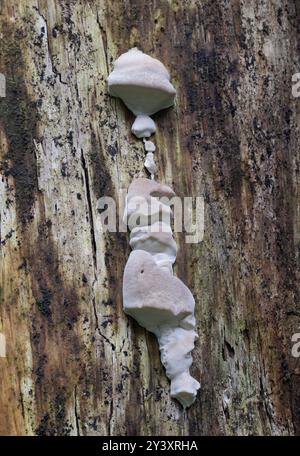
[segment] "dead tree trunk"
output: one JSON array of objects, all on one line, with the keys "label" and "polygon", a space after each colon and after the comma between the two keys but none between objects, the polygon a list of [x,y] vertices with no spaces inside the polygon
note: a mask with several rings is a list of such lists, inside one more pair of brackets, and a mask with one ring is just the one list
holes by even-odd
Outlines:
[{"label": "dead tree trunk", "polygon": [[[6,343],[6,356],[0,358],[0,434],[87,435],[149,435],[292,434],[300,432],[299,358],[291,357],[291,338],[300,325],[299,292],[299,114],[300,101],[292,96],[292,75],[300,71],[299,42],[300,9],[298,1],[125,0],[50,0],[0,0],[1,49],[0,71],[6,77],[6,97],[0,98],[0,181],[1,227],[0,332]],[[123,269],[130,250],[126,233],[100,233],[96,200],[105,194],[117,199],[121,189],[126,188],[136,172],[143,168],[144,148],[130,133],[131,115],[120,102],[107,95],[106,78],[117,55],[135,46],[160,59],[169,69],[178,94],[176,108],[157,116],[159,129],[156,138],[159,162],[159,180],[171,185],[179,196],[205,196],[205,236],[200,244],[186,244],[180,235],[176,272],[194,292],[199,336],[194,353],[193,376],[201,380],[202,388],[195,404],[184,415],[179,404],[170,399],[168,382],[160,362],[156,339],[123,314],[121,285]]]}]

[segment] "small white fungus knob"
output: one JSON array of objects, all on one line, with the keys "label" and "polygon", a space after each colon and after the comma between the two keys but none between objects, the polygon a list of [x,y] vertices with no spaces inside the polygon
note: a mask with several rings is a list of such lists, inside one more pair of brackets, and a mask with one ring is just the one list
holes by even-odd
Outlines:
[{"label": "small white fungus knob", "polygon": [[148,152],[144,163],[145,168],[148,170],[151,175],[151,178],[154,179],[154,174],[156,173],[157,169],[157,167],[154,161],[154,156],[152,152]]},{"label": "small white fungus knob", "polygon": [[151,136],[156,130],[156,126],[153,120],[148,116],[143,114],[137,116],[132,126],[131,130],[134,135],[139,138],[147,138]]},{"label": "small white fungus knob", "polygon": [[148,152],[154,152],[156,150],[156,146],[155,145],[152,141],[148,141],[144,139],[143,142],[144,140],[144,147],[147,153]]}]

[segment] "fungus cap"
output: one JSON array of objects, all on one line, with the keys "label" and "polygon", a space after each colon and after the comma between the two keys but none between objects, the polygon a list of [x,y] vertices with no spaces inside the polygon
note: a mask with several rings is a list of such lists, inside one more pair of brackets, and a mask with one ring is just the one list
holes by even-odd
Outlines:
[{"label": "fungus cap", "polygon": [[114,69],[108,77],[108,81],[109,93],[113,96],[121,98],[125,104],[136,116],[145,114],[149,116],[161,110],[169,107],[173,105],[176,91],[170,81],[170,76],[164,65],[158,60],[149,56],[135,47],[119,57],[114,64]]}]

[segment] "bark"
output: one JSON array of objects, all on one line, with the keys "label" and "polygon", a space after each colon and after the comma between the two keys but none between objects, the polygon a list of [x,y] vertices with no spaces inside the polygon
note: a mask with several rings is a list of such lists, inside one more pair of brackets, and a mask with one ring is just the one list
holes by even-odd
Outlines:
[{"label": "bark", "polygon": [[[298,0],[217,0],[192,0],[188,2],[173,0],[78,0],[1,0],[0,22],[1,32],[0,71],[6,76],[7,96],[0,99],[1,225],[0,333],[6,338],[6,357],[0,357],[0,434],[87,435],[193,435],[300,434],[300,412],[299,359],[291,356],[291,338],[300,325],[299,290],[299,100],[292,97],[292,75],[300,70],[299,43],[300,6]],[[183,235],[177,235],[180,247],[175,273],[194,291],[199,338],[195,348],[192,375],[203,383],[197,401],[186,413],[169,395],[169,385],[160,361],[156,339],[123,314],[121,289],[123,269],[130,250],[127,233],[101,233],[96,200],[105,194],[116,198],[143,166],[143,145],[129,133],[133,117],[120,102],[107,95],[106,80],[116,56],[134,46],[160,59],[169,69],[178,94],[175,108],[155,116],[158,126],[156,140],[160,181],[171,185],[179,196],[205,196],[205,236],[201,244],[185,244]]]}]

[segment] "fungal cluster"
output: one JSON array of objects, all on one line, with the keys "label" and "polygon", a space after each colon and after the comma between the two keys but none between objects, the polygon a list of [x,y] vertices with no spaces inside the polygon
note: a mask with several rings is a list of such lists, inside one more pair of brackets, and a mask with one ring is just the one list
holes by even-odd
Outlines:
[{"label": "fungal cluster", "polygon": [[142,138],[147,155],[144,165],[151,175],[151,179],[140,177],[133,180],[128,190],[124,218],[130,230],[130,245],[132,250],[125,268],[123,280],[123,306],[126,313],[134,318],[142,326],[156,335],[158,339],[162,362],[171,381],[171,396],[175,398],[186,408],[193,403],[200,385],[190,374],[189,370],[192,363],[191,353],[196,338],[194,313],[195,301],[190,291],[181,280],[173,275],[173,265],[176,259],[177,249],[171,228],[172,198],[176,196],[171,188],[154,180],[156,169],[154,158],[155,145],[148,139],[157,129],[150,116],[159,110],[172,106],[176,92],[170,81],[169,73],[161,62],[134,48],[121,56],[116,60],[113,71],[108,78],[109,91],[111,95],[121,98],[127,107],[137,116],[131,130],[138,138]]},{"label": "fungal cluster", "polygon": [[156,169],[153,156],[155,149],[153,142],[146,139],[156,132],[156,124],[150,116],[161,110],[169,107],[173,105],[176,92],[170,81],[170,76],[163,64],[159,61],[145,54],[136,48],[133,48],[119,57],[114,64],[114,69],[110,74],[108,78],[108,85],[110,95],[121,98],[124,103],[136,117],[131,129],[132,133],[138,138],[143,138],[145,149],[147,153],[145,162],[145,166],[153,179]]}]

